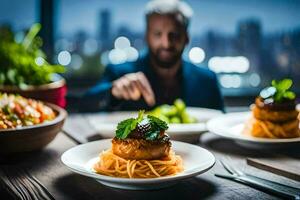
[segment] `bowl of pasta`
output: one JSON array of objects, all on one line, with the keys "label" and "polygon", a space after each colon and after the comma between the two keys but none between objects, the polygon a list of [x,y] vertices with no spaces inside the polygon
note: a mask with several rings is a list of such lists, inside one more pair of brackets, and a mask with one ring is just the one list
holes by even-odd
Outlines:
[{"label": "bowl of pasta", "polygon": [[0,93],[0,155],[6,155],[24,152],[28,152],[41,149],[51,142],[55,137],[62,127],[67,114],[65,110],[53,104],[40,102],[42,101],[25,98],[19,95]]}]

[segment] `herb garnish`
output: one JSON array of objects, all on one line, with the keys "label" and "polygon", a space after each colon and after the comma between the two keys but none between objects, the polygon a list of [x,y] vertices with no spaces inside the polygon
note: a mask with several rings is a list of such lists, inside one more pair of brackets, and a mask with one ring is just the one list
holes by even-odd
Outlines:
[{"label": "herb garnish", "polygon": [[144,117],[144,111],[139,111],[138,117],[136,118],[130,118],[122,121],[117,125],[116,136],[116,137],[120,139],[124,139],[128,137],[130,133],[136,129],[138,124],[145,118],[147,118],[149,121],[151,128],[149,131],[144,134],[146,140],[154,140],[159,138],[160,134],[160,132],[168,129],[168,127],[167,123],[163,121],[156,117],[149,115],[146,117]]},{"label": "herb garnish", "polygon": [[272,81],[272,86],[264,89],[260,92],[260,96],[264,99],[273,98],[275,102],[281,102],[285,100],[294,100],[296,97],[295,93],[289,90],[291,87],[293,83],[291,79],[284,79],[279,81],[273,80]]},{"label": "herb garnish", "polygon": [[150,122],[152,128],[160,130],[164,130],[168,129],[168,126],[166,122],[156,117],[149,115],[148,114],[148,118]]}]

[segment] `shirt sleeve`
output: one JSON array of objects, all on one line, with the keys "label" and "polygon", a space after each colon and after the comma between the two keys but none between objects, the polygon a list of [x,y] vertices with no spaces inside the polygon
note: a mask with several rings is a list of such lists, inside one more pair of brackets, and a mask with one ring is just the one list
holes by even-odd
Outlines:
[{"label": "shirt sleeve", "polygon": [[103,75],[101,79],[95,86],[90,89],[84,94],[80,100],[79,107],[79,111],[82,112],[104,111],[108,111],[117,109],[121,101],[120,101],[112,96],[111,92],[112,86],[112,82],[118,78],[119,78],[116,72],[114,71],[112,66],[107,66]]}]

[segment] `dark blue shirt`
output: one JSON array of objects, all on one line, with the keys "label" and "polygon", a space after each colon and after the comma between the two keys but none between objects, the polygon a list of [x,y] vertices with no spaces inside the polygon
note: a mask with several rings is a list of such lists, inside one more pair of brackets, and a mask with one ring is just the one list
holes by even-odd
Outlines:
[{"label": "dark blue shirt", "polygon": [[171,104],[177,98],[181,98],[185,102],[187,106],[202,107],[223,110],[223,100],[220,91],[215,73],[203,67],[198,67],[188,62],[183,61],[181,68],[177,76],[179,85],[174,91],[167,91],[162,85],[159,79],[150,66],[149,57],[145,56],[134,62],[128,62],[123,64],[107,66],[101,81],[94,87],[90,89],[82,100],[81,106],[89,110],[103,110],[107,111],[118,110],[133,110],[144,109],[148,110],[153,108],[146,104],[143,98],[137,101],[118,100],[111,95],[112,80],[113,81],[128,73],[143,72],[149,81],[155,95],[156,102],[156,106],[166,103]]}]

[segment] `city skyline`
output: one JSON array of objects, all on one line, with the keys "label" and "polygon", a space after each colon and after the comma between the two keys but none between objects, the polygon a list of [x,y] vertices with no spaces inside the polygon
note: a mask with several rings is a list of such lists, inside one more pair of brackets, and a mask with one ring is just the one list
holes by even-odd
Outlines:
[{"label": "city skyline", "polygon": [[[204,1],[190,0],[186,0],[194,8],[194,15],[191,22],[191,34],[197,34],[208,30],[221,31],[232,35],[235,31],[235,25],[242,19],[254,17],[260,19],[265,33],[275,32],[281,30],[289,30],[300,26],[300,1],[290,0],[254,0],[250,1],[232,0],[223,1],[217,0]],[[144,7],[148,0],[131,0],[129,5],[126,1],[116,0],[112,1],[108,0],[89,0],[84,3],[79,0],[63,0],[55,2],[56,14],[56,18],[57,34],[67,34],[83,29],[93,36],[97,35],[97,23],[99,10],[109,9],[113,16],[112,20],[114,24],[113,29],[122,25],[130,26],[133,31],[138,31],[144,29]],[[0,18],[0,24],[7,23],[13,24],[13,28],[17,30],[23,29],[38,21],[38,0],[29,0],[25,1],[17,0],[2,0],[0,9],[1,13]],[[15,5],[13,10],[11,4]]]},{"label": "city skyline", "polygon": [[[300,5],[300,1],[255,1],[247,2],[234,0],[230,0],[228,4],[225,4],[220,1],[199,1],[191,0],[193,1],[188,1],[192,6],[194,10],[194,15],[191,21],[190,32],[198,35],[209,30],[219,31],[228,34],[235,34],[236,25],[241,19],[256,18],[260,20],[262,25],[264,28],[263,32],[266,33],[276,32],[282,30],[290,30],[300,26]],[[123,2],[102,0],[103,4],[99,3],[99,1],[91,0],[88,2],[91,4],[82,4],[78,1],[75,0],[71,5],[68,1],[62,1],[58,8],[61,11],[59,15],[61,20],[58,23],[58,34],[69,35],[69,32],[75,32],[79,30],[84,30],[92,36],[97,35],[97,27],[99,10],[109,10],[112,16],[112,30],[116,29],[122,25],[128,27],[135,32],[139,32],[144,29],[145,22],[144,19],[144,7],[148,0],[134,0],[129,4]],[[74,18],[74,11],[81,16],[79,20],[69,20]],[[85,13],[85,9],[91,8],[88,13]]]}]

